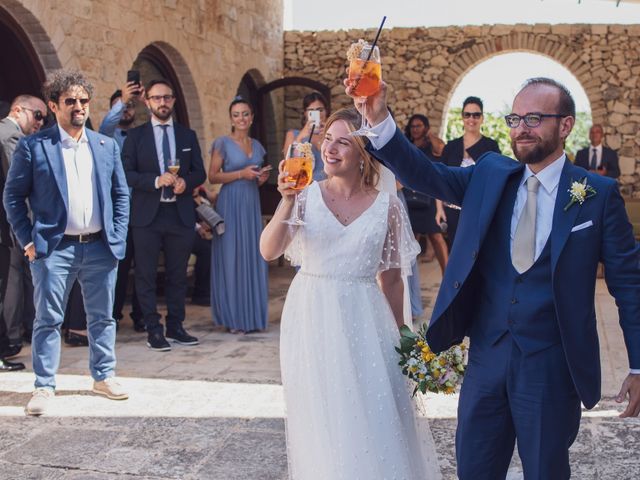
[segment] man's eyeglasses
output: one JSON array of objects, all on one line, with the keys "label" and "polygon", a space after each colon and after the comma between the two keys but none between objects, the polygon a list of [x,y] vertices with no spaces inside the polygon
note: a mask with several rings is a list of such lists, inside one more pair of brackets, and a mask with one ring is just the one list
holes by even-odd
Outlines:
[{"label": "man's eyeglasses", "polygon": [[162,101],[163,100],[167,103],[171,102],[175,97],[174,95],[168,94],[166,95],[158,95],[148,96],[147,98],[152,101],[158,103]]},{"label": "man's eyeglasses", "polygon": [[504,117],[507,125],[510,128],[517,128],[523,119],[526,126],[532,128],[538,127],[541,123],[543,118],[562,118],[570,115],[558,114],[544,114],[535,112],[537,113],[528,113],[522,116],[515,114],[509,114]]},{"label": "man's eyeglasses", "polygon": [[32,112],[33,116],[36,121],[40,121],[44,120],[45,116],[40,110],[28,108],[28,107],[21,106],[22,110],[27,110]]},{"label": "man's eyeglasses", "polygon": [[463,112],[462,115],[464,119],[474,118],[475,119],[479,119],[482,117],[483,113],[481,112]]},{"label": "man's eyeglasses", "polygon": [[81,106],[84,107],[88,105],[91,99],[87,98],[67,98],[65,99],[64,100],[64,104],[67,106],[75,106],[77,102],[80,102]]}]

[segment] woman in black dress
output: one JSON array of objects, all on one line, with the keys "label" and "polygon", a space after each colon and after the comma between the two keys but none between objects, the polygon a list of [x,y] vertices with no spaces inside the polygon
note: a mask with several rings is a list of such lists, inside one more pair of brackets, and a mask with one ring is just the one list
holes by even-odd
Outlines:
[{"label": "woman in black dress", "polygon": [[[447,245],[439,225],[436,221],[436,214],[435,199],[415,191],[405,188],[404,193],[408,206],[408,211],[412,228],[417,237],[421,235],[426,235],[433,246],[435,256],[443,273],[448,259],[448,252]],[[438,161],[445,143],[437,137],[430,134],[430,127],[428,118],[420,114],[414,114],[410,118],[405,130],[406,137],[418,148],[431,158]]]},{"label": "woman in black dress", "polygon": [[[463,136],[448,142],[442,151],[441,161],[447,165],[458,167],[467,167],[475,164],[482,155],[490,151],[501,153],[496,141],[482,135],[480,131],[483,120],[483,104],[480,98],[471,96],[464,99],[462,112],[464,131]],[[436,204],[436,223],[440,225],[444,222],[447,226],[447,236],[450,248],[453,245],[460,213],[460,207],[447,204],[437,199]]]}]

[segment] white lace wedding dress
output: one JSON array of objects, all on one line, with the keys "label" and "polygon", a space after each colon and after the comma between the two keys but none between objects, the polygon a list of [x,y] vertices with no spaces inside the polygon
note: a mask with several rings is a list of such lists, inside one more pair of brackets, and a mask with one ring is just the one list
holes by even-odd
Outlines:
[{"label": "white lace wedding dress", "polygon": [[417,426],[414,405],[406,382],[398,365],[399,356],[393,348],[399,343],[399,334],[391,309],[376,281],[376,273],[391,268],[409,269],[418,251],[406,214],[398,199],[382,192],[365,212],[348,226],[341,225],[324,203],[318,183],[314,183],[299,196],[303,206],[305,226],[297,228],[286,254],[293,264],[301,267],[290,287],[283,310],[281,332],[281,367],[287,414],[287,442],[290,478],[296,480],[346,480],[367,479],[430,480],[440,478],[435,448],[426,421]]}]

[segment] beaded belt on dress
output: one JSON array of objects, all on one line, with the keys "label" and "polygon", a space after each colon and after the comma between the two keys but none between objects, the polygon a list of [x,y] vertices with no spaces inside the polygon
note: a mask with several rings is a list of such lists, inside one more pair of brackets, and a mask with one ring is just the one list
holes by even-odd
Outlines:
[{"label": "beaded belt on dress", "polygon": [[317,278],[332,280],[348,282],[367,283],[376,283],[376,279],[375,276],[354,276],[348,275],[344,276],[338,275],[320,274],[312,273],[300,270],[298,274],[310,277]]}]

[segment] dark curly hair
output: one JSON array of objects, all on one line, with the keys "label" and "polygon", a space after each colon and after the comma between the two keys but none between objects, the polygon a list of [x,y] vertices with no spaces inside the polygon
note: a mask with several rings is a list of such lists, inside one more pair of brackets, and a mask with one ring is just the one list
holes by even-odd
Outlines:
[{"label": "dark curly hair", "polygon": [[68,70],[62,69],[53,71],[47,76],[47,80],[43,86],[43,95],[46,101],[51,101],[55,103],[59,102],[60,96],[66,92],[71,88],[75,86],[79,86],[85,90],[90,99],[93,93],[93,86],[83,74],[76,70]]},{"label": "dark curly hair", "polygon": [[420,120],[428,131],[430,127],[430,122],[426,116],[422,114],[413,114],[409,119],[405,127],[404,132],[406,137],[411,141],[413,141],[411,134],[411,125],[414,120]]}]

